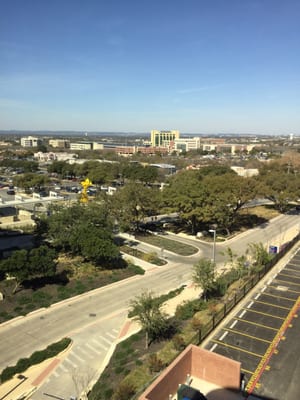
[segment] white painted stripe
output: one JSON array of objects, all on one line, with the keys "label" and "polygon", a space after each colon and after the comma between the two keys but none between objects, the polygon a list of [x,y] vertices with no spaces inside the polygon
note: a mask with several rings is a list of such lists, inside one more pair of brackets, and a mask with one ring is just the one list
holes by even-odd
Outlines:
[{"label": "white painted stripe", "polygon": [[214,351],[214,350],[217,346],[217,344],[214,344],[211,348],[210,350],[211,352]]},{"label": "white painted stripe", "polygon": [[252,300],[248,305],[247,308],[251,308],[254,303]]},{"label": "white painted stripe", "polygon": [[117,335],[114,335],[109,332],[107,332],[106,335],[107,336],[113,339],[115,339]]},{"label": "white painted stripe", "polygon": [[111,346],[112,342],[112,341],[107,339],[103,336],[101,336],[101,340],[105,342],[110,346]]},{"label": "white painted stripe", "polygon": [[80,346],[80,347],[73,348],[73,352],[74,350],[78,355],[78,353],[81,354],[85,355],[87,354],[87,350],[83,347]]},{"label": "white painted stripe", "polygon": [[221,341],[225,338],[228,333],[228,331],[225,331],[221,337],[218,339]]},{"label": "white painted stripe", "polygon": [[62,365],[64,364],[60,364],[60,365],[57,369],[58,371],[63,370],[61,371],[66,373],[69,372],[68,369],[65,369],[67,368]]},{"label": "white painted stripe", "polygon": [[242,318],[246,312],[246,310],[243,310],[241,314],[240,313],[239,318]]},{"label": "white painted stripe", "polygon": [[264,292],[266,288],[266,286],[264,286],[261,290],[261,292]]},{"label": "white painted stripe", "polygon": [[79,357],[77,353],[73,353],[69,354],[70,359],[71,358],[74,358],[82,362],[86,362],[85,361],[83,358]]},{"label": "white painted stripe", "polygon": [[[78,365],[73,363],[72,361],[67,358],[66,357],[63,363],[64,365],[66,363],[71,365],[73,368],[77,368],[78,366]],[[67,365],[66,368],[68,368]]]},{"label": "white painted stripe", "polygon": [[114,328],[112,331],[117,335],[119,334],[119,330],[118,330]]},{"label": "white painted stripe", "polygon": [[96,343],[96,347],[99,347],[105,350],[108,350],[109,346],[106,345],[100,342],[95,341],[97,340],[92,339],[92,341]]},{"label": "white painted stripe", "polygon": [[259,293],[253,298],[256,300],[260,297],[261,293]]},{"label": "white painted stripe", "polygon": [[87,349],[89,349],[94,352],[96,352],[98,351],[94,348],[96,347],[88,343],[87,342],[85,346],[89,348]]},{"label": "white painted stripe", "polygon": [[236,325],[237,321],[236,319],[231,325],[230,328],[231,329]]},{"label": "white painted stripe", "polygon": [[270,279],[267,281],[267,285],[269,285],[272,281],[272,279]]}]

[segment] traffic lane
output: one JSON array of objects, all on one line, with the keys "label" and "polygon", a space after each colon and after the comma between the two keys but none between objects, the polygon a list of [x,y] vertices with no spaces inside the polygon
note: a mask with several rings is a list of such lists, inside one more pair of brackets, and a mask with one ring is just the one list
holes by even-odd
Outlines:
[{"label": "traffic lane", "polygon": [[294,400],[299,398],[299,387],[300,365],[300,360],[299,356],[300,352],[300,343],[299,339],[300,325],[300,318],[293,318],[292,324],[288,327],[285,333],[285,341],[280,341],[277,347],[278,353],[271,358],[268,364],[270,369],[263,373],[259,381],[260,385],[259,392],[260,395],[268,395],[273,394],[273,398],[289,400]]}]

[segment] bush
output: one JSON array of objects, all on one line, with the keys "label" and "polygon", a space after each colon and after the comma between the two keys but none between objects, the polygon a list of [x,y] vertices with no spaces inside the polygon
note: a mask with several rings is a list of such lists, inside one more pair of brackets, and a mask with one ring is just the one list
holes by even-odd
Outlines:
[{"label": "bush", "polygon": [[124,381],[121,382],[115,392],[112,398],[112,400],[127,400],[131,398],[136,392],[136,390],[133,384],[124,380]]},{"label": "bush", "polygon": [[186,345],[184,339],[181,335],[178,334],[174,336],[172,341],[175,349],[179,351],[180,351],[184,349]]},{"label": "bush", "polygon": [[111,399],[113,394],[113,389],[111,388],[109,388],[104,391],[104,396],[105,400],[109,400]]},{"label": "bush", "polygon": [[143,275],[145,274],[145,270],[139,266],[134,264],[129,264],[127,268],[128,268],[129,271],[135,274],[139,275]]},{"label": "bush", "polygon": [[158,356],[156,353],[153,353],[149,355],[148,360],[149,371],[152,373],[156,373],[161,371],[164,367],[165,366],[163,362]]},{"label": "bush", "polygon": [[207,308],[207,304],[204,300],[199,299],[188,301],[187,301],[182,304],[176,307],[175,317],[181,320],[186,320],[193,317],[195,313],[199,311],[204,310]]}]

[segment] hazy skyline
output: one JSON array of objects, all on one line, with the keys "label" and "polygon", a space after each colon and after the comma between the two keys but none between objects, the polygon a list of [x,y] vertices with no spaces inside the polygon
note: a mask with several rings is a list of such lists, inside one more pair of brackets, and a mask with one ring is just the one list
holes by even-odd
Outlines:
[{"label": "hazy skyline", "polygon": [[183,132],[210,133],[300,134],[300,50],[300,3],[296,0],[190,0],[182,1],[172,0],[112,0],[108,1],[100,0],[10,0],[9,2],[1,1],[0,32],[0,129],[39,130],[114,131],[148,132],[152,129],[177,129]]}]

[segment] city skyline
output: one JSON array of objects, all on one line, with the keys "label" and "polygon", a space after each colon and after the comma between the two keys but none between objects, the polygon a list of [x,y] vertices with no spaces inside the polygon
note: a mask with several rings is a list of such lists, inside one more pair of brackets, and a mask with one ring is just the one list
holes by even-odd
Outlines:
[{"label": "city skyline", "polygon": [[174,1],[115,0],[110,2],[74,0],[43,2],[14,0],[2,4],[0,27],[0,130],[58,130],[126,132],[149,132],[153,129],[164,130],[177,129],[182,132],[210,134],[220,133],[279,134],[300,134],[299,99],[300,80],[299,75],[300,4],[295,0],[288,0],[284,3],[278,0],[229,1],[215,0],[210,1],[188,0],[184,2]]}]

